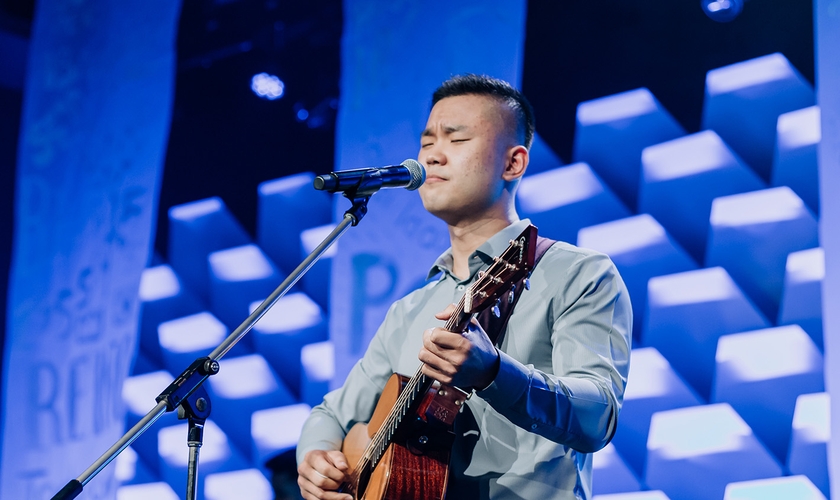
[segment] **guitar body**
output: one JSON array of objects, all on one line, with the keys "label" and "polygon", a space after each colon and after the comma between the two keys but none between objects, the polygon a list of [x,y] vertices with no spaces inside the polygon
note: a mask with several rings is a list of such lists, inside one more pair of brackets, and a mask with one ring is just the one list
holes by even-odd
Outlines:
[{"label": "guitar body", "polygon": [[[361,496],[356,496],[360,500],[401,500],[406,499],[429,500],[444,500],[448,477],[448,464],[452,440],[451,425],[466,396],[462,391],[443,385],[437,385],[429,389],[420,405],[420,409],[413,422],[407,421],[395,439],[388,446],[382,458],[373,470]],[[354,426],[345,438],[342,449],[350,464],[359,464],[363,454],[397,400],[407,378],[394,373],[388,381],[378,402],[369,424],[358,423]]]}]

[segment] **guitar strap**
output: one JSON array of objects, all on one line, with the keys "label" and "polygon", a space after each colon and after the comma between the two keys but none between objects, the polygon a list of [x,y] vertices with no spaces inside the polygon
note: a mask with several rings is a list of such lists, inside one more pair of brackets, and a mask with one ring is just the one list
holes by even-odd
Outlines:
[{"label": "guitar strap", "polygon": [[[525,283],[527,276],[516,282],[512,288],[513,292],[512,301],[509,293],[504,294],[498,305],[499,311],[498,317],[493,313],[491,308],[486,308],[478,314],[477,320],[489,337],[492,342],[497,346],[501,345],[509,319],[518,300],[525,288]],[[537,236],[535,254],[534,269],[537,266],[540,260],[545,253],[556,241],[548,238]]]}]

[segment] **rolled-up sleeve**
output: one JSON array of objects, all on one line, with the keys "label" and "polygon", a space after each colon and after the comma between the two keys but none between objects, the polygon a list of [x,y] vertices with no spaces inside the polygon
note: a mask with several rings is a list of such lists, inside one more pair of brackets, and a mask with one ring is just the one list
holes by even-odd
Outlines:
[{"label": "rolled-up sleeve", "polygon": [[[542,370],[521,362],[504,352],[500,353],[500,366],[498,374],[491,385],[477,394],[484,399],[497,411],[516,425],[553,441],[583,452],[594,452],[604,447],[614,435],[629,369],[630,339],[632,313],[627,290],[613,263],[605,255],[592,252],[581,252],[565,272],[545,277],[553,284],[546,290],[551,292],[546,321],[551,339],[551,368]],[[553,271],[548,263],[548,272]]]}]

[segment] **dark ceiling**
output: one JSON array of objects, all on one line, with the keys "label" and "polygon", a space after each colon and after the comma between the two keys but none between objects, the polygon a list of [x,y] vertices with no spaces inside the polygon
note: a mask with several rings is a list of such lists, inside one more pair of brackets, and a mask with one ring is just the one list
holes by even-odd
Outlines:
[{"label": "dark ceiling", "polygon": [[[340,0],[293,2],[274,0],[184,0],[177,43],[178,63],[175,104],[163,182],[156,249],[165,256],[168,207],[210,196],[220,196],[246,228],[253,232],[256,216],[256,186],[262,181],[302,171],[328,171],[333,165],[335,115],[339,97],[340,51],[342,8]],[[699,129],[705,76],[707,70],[780,50],[812,83],[814,74],[811,0],[747,0],[743,13],[732,23],[720,24],[704,16],[698,0],[574,1],[533,0],[529,1],[522,89],[535,106],[538,132],[563,160],[570,162],[576,105],[582,101],[643,86],[648,87],[690,133]],[[261,72],[276,74],[285,82],[286,96],[273,102],[258,98],[249,88],[251,75]],[[25,25],[32,20],[34,0],[0,0],[0,26]],[[4,112],[20,113],[5,98]],[[309,114],[305,121],[297,117],[301,108]]]},{"label": "dark ceiling", "polygon": [[719,67],[780,51],[812,84],[815,79],[812,0],[747,0],[742,13],[731,23],[718,23],[707,17],[701,8],[699,0],[648,0],[626,1],[604,0],[570,1],[531,0],[527,20],[523,90],[533,104],[537,117],[537,129],[545,140],[566,162],[571,161],[576,106],[580,102],[646,86],[689,132],[697,132],[700,127],[706,72]]},{"label": "dark ceiling", "polygon": [[[339,53],[342,28],[342,10],[340,0],[320,0],[309,2],[284,2],[272,0],[194,1],[186,0],[183,5],[177,44],[179,57],[174,111],[161,193],[161,208],[156,249],[165,256],[168,206],[219,195],[252,235],[256,218],[256,188],[260,182],[303,171],[329,171],[333,164],[335,114],[338,102]],[[251,76],[262,72],[278,75],[285,84],[285,96],[273,101],[258,98],[250,88]],[[304,121],[298,118],[301,109],[309,115]]]}]

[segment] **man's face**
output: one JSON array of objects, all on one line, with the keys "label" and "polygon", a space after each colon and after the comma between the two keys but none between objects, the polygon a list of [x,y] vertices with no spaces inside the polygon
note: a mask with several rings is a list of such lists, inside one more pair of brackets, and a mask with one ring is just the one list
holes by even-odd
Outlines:
[{"label": "man's face", "polygon": [[500,200],[504,186],[503,172],[506,164],[508,150],[517,143],[506,125],[506,113],[513,114],[508,108],[492,97],[479,95],[464,95],[441,99],[433,108],[422,136],[418,161],[425,166],[427,173],[426,182],[418,189],[425,208],[432,214],[453,225],[461,221],[482,215]]}]

